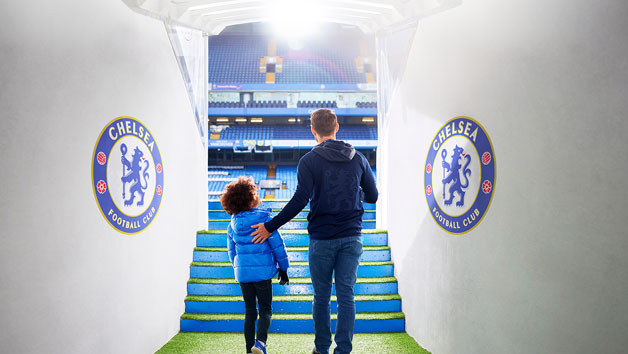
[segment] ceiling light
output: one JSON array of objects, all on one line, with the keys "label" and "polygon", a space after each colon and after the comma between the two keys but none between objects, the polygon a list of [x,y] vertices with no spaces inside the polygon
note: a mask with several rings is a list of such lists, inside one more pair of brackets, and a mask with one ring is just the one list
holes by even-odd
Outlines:
[{"label": "ceiling light", "polygon": [[263,118],[251,118],[250,122],[253,123],[263,123]]},{"label": "ceiling light", "polygon": [[375,118],[373,117],[363,117],[362,120],[362,122],[367,123],[371,123],[375,121]]},{"label": "ceiling light", "polygon": [[238,117],[234,120],[239,123],[246,122],[247,122],[247,119],[242,117]]},{"label": "ceiling light", "polygon": [[223,117],[219,117],[221,118],[217,118],[216,121],[217,122],[229,122],[229,118]]}]

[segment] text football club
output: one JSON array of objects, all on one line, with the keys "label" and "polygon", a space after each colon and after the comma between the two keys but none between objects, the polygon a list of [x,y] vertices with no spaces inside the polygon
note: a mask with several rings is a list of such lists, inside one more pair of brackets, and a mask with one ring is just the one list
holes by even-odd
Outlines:
[{"label": "text football club", "polygon": [[496,169],[494,151],[489,137],[483,127],[473,119],[468,117],[457,117],[450,120],[441,127],[430,144],[424,169],[424,190],[429,210],[433,218],[442,229],[453,234],[462,234],[468,232],[478,225],[489,208],[495,186]]},{"label": "text football club", "polygon": [[163,168],[160,152],[154,137],[143,123],[131,117],[118,117],[107,124],[100,134],[94,150],[92,161],[92,179],[95,197],[103,215],[110,225],[122,233],[135,234],[144,230],[154,219],[161,203],[164,185]]}]

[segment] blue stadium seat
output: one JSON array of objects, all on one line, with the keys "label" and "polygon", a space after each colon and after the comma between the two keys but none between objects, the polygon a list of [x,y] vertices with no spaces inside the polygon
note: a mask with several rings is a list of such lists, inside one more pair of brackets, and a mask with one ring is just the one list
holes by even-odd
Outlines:
[{"label": "blue stadium seat", "polygon": [[[365,73],[359,73],[355,65],[355,58],[360,56],[359,38],[352,36],[335,36],[326,38],[312,39],[305,43],[302,50],[293,50],[284,42],[277,42],[277,55],[283,59],[283,71],[276,74],[276,84],[319,84],[323,83],[336,84],[354,84],[367,82]],[[268,54],[267,49],[269,38],[261,35],[229,35],[209,36],[209,82],[214,84],[253,83],[265,84],[266,74],[259,71],[259,60]]]}]

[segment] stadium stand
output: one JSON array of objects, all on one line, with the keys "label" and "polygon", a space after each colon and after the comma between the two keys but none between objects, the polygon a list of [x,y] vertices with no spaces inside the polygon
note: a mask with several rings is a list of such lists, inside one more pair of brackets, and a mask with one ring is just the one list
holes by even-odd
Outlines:
[{"label": "stadium stand", "polygon": [[251,108],[286,108],[287,106],[287,101],[282,101],[274,100],[272,101],[249,101],[246,106],[246,107]]},{"label": "stadium stand", "polygon": [[244,108],[245,104],[242,102],[236,101],[238,102],[211,102],[210,100],[209,104],[209,108]]},{"label": "stadium stand", "polygon": [[356,107],[359,108],[377,108],[377,103],[375,102],[356,102]]},{"label": "stadium stand", "polygon": [[[367,83],[365,72],[358,72],[356,65],[356,58],[361,57],[360,40],[353,36],[335,36],[310,41],[304,44],[305,49],[297,50],[291,49],[287,43],[281,42],[277,43],[277,56],[283,59],[283,72],[276,72],[276,84],[350,84]],[[269,38],[261,35],[230,35],[209,36],[209,82],[213,84],[265,84],[266,73],[260,71],[260,59],[268,55],[268,48]]]},{"label": "stadium stand", "polygon": [[357,71],[354,59],[360,55],[359,39],[349,36],[345,37],[339,36],[337,37],[330,37],[306,43],[303,50],[294,50],[284,43],[279,43],[277,47],[277,55],[283,58],[283,73],[277,76],[277,83],[297,84],[302,83],[363,83],[367,82],[364,74]]},{"label": "stadium stand", "polygon": [[338,107],[336,101],[298,101],[297,104],[297,108],[336,108]]},{"label": "stadium stand", "polygon": [[[238,125],[225,128],[221,133],[221,139],[228,140],[303,140],[312,139],[312,136],[309,125]],[[340,140],[377,140],[377,130],[375,125],[343,125],[339,131],[337,137]]]},{"label": "stadium stand", "polygon": [[225,84],[237,82],[238,83],[265,83],[265,73],[259,72],[259,60],[267,54],[267,40],[264,36],[246,35],[230,35],[226,36],[213,36],[209,37],[209,51],[208,55],[209,73],[208,78],[210,83],[221,83]]},{"label": "stadium stand", "polygon": [[277,168],[277,174],[276,178],[282,181],[286,188],[275,191],[275,199],[290,199],[296,190],[297,182],[297,166],[293,165],[283,166],[285,165],[278,165]]},{"label": "stadium stand", "polygon": [[[208,166],[208,195],[209,199],[218,199],[220,195],[223,191],[226,185],[239,176],[243,175],[253,177],[257,185],[262,179],[266,179],[267,166]],[[265,190],[262,189],[258,191],[261,198],[265,198]]]}]

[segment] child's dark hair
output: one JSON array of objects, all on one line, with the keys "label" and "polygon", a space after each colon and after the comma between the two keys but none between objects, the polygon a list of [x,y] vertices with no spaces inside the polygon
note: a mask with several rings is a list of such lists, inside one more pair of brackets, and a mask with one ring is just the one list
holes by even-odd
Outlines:
[{"label": "child's dark hair", "polygon": [[259,200],[259,196],[257,193],[257,187],[253,179],[241,176],[226,186],[224,191],[220,197],[221,204],[224,210],[230,215],[234,215],[242,211],[248,211],[255,207]]}]

